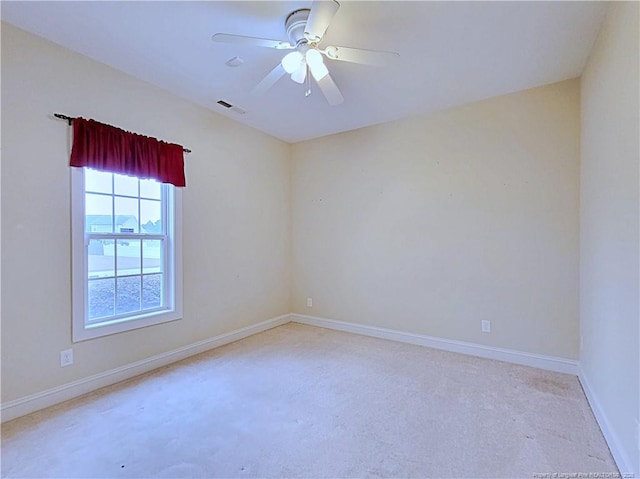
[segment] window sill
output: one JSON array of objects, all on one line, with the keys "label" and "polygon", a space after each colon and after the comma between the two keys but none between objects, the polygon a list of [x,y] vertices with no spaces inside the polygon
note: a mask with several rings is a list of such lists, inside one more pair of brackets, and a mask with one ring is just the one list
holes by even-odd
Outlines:
[{"label": "window sill", "polygon": [[182,319],[182,314],[178,311],[160,311],[121,319],[86,325],[83,327],[73,329],[73,337],[72,339],[74,343],[132,330]]}]

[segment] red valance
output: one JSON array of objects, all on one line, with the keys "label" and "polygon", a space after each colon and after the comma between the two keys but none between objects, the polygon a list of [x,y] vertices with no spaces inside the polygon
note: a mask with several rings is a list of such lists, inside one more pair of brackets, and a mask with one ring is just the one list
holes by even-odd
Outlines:
[{"label": "red valance", "polygon": [[169,183],[179,187],[185,186],[183,147],[180,145],[168,143],[150,137],[128,132],[112,126],[81,118],[73,118],[73,143],[70,161],[70,166],[81,167],[87,167],[99,170],[139,177],[155,179],[163,183]]}]

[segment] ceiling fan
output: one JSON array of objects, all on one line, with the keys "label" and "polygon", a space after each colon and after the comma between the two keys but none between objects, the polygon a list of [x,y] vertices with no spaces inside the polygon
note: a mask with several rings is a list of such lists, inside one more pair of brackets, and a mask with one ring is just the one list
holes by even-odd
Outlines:
[{"label": "ceiling fan", "polygon": [[255,94],[262,94],[274,85],[284,74],[289,74],[293,81],[302,84],[306,82],[305,96],[311,93],[311,76],[313,77],[329,104],[333,106],[341,104],[344,100],[342,94],[330,75],[327,67],[324,63],[323,56],[332,60],[379,66],[389,65],[400,56],[394,52],[368,50],[345,47],[328,46],[323,49],[319,46],[330,23],[340,6],[336,0],[314,0],[310,9],[299,9],[290,13],[285,20],[285,28],[289,41],[285,41],[224,33],[215,33],[211,39],[216,42],[240,44],[284,50],[294,50],[283,57],[280,63],[251,91]]}]

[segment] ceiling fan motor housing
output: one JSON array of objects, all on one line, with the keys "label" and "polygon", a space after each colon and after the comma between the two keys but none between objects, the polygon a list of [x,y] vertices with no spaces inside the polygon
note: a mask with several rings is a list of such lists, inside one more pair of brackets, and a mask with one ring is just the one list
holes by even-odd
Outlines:
[{"label": "ceiling fan motor housing", "polygon": [[289,14],[285,21],[285,26],[290,44],[298,46],[308,42],[304,34],[306,24],[310,13],[310,9],[298,9]]}]

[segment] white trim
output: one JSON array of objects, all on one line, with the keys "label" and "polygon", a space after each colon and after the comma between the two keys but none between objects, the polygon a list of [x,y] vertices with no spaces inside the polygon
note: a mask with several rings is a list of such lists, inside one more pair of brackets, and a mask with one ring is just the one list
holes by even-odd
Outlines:
[{"label": "white trim", "polygon": [[85,279],[86,263],[83,244],[84,244],[85,189],[84,176],[84,169],[77,167],[70,167],[71,181],[71,255],[72,313],[70,333],[72,342],[75,342],[77,332],[84,329],[84,306],[87,300],[86,295]]},{"label": "white trim", "polygon": [[[1,420],[4,422],[85,394],[95,390],[136,376],[214,348],[236,341],[289,322],[293,322],[418,345],[454,352],[518,364],[559,372],[577,375],[578,371],[577,361],[451,340],[365,325],[293,313],[276,317],[257,324],[245,327],[117,368],[5,403],[0,405]],[[589,398],[595,413],[598,404]],[[598,420],[604,433],[606,427]],[[605,434],[605,438],[609,441],[609,435]]]},{"label": "white trim", "polygon": [[50,389],[5,403],[0,406],[1,421],[4,422],[85,394],[98,389],[139,375],[203,352],[250,336],[290,322],[290,315],[286,314],[262,322],[226,333],[126,365]]},{"label": "white trim", "polygon": [[568,359],[506,349],[454,340],[440,338],[354,323],[335,320],[312,316],[292,313],[291,321],[304,324],[363,335],[433,348],[453,352],[533,367],[546,370],[577,375],[577,361]]},{"label": "white trim", "polygon": [[635,471],[631,460],[625,450],[615,430],[611,425],[604,410],[600,404],[580,364],[578,367],[578,377],[586,397],[610,450],[616,464],[620,472],[624,474],[629,473],[635,473],[634,477],[640,477],[640,471]]},{"label": "white trim", "polygon": [[[162,185],[162,218],[166,233],[160,236],[165,237],[164,245],[163,294],[166,303],[163,308],[155,311],[142,311],[138,314],[121,315],[91,324],[87,323],[88,290],[87,285],[87,249],[92,235],[85,234],[85,168],[71,168],[72,256],[72,339],[74,343],[181,319],[183,315],[182,222],[182,189],[167,184]],[[141,239],[147,236],[138,234],[134,236]],[[104,237],[113,237],[113,234],[105,234]],[[158,235],[150,235],[151,240]],[[114,196],[112,191],[111,197],[113,201]]]}]

